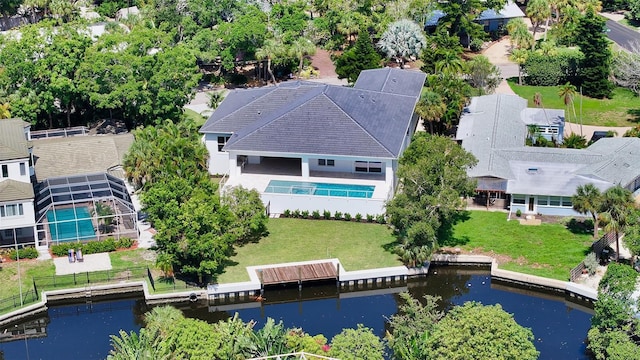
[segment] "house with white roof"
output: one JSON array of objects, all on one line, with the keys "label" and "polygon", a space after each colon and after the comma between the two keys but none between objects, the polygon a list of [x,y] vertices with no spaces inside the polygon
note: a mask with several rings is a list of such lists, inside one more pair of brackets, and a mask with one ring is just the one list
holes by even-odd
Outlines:
[{"label": "house with white roof", "polygon": [[[497,31],[511,20],[517,18],[524,18],[525,14],[514,1],[509,0],[501,10],[497,11],[490,9],[484,10],[474,21],[479,24],[483,25],[484,31],[489,32],[493,32]],[[439,20],[446,15],[442,10],[434,10],[425,22],[425,28],[435,28],[438,24]]]},{"label": "house with white roof", "polygon": [[272,213],[281,213],[286,210],[337,211],[364,214],[383,214],[385,201],[392,195],[397,182],[396,173],[399,158],[408,145],[417,125],[418,118],[414,111],[427,75],[418,71],[386,68],[362,71],[353,88],[301,81],[281,83],[277,86],[232,90],[199,131],[210,154],[209,173],[223,176],[227,186],[240,185],[258,190]]},{"label": "house with white roof", "polygon": [[527,135],[527,100],[514,95],[489,95],[473,98],[461,117],[456,139],[463,147],[478,159],[478,164],[468,171],[468,175],[477,180],[477,197],[473,200],[484,205],[508,208],[512,212],[520,211],[524,214],[537,214],[567,216],[580,216],[572,207],[571,199],[578,186],[591,183],[602,191],[618,184],[633,192],[640,188],[640,138],[609,138],[601,139],[585,149],[552,148],[532,147],[524,145]]},{"label": "house with white roof", "polygon": [[34,194],[31,182],[31,175],[33,175],[32,148],[30,134],[30,124],[19,119],[1,119],[0,124],[0,247],[26,241],[35,242],[35,229]]}]

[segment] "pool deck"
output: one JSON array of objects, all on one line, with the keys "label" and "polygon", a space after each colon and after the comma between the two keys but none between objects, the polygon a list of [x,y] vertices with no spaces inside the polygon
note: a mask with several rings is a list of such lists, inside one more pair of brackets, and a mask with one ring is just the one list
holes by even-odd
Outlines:
[{"label": "pool deck", "polygon": [[53,259],[56,270],[56,275],[64,275],[73,274],[112,269],[110,258],[108,253],[100,253],[96,254],[83,255],[84,261],[79,263],[78,261],[71,263],[68,261],[68,257],[58,257]]}]

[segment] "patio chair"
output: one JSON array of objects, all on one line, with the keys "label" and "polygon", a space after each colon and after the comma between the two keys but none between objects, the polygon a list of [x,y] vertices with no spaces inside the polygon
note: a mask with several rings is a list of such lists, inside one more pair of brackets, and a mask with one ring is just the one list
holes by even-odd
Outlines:
[{"label": "patio chair", "polygon": [[83,255],[81,249],[78,249],[76,252],[76,260],[79,262],[83,262],[84,258],[83,260]]}]

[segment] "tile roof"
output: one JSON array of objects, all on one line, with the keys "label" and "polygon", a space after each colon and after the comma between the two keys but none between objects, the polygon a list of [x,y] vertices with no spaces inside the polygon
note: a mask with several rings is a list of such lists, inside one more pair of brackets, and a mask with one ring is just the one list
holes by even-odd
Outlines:
[{"label": "tile roof", "polygon": [[25,135],[24,128],[30,125],[30,124],[20,119],[0,119],[0,161],[17,159],[29,157],[29,152],[30,142],[26,140]]},{"label": "tile roof", "polygon": [[427,75],[417,71],[384,68],[364,71],[353,88],[306,82],[288,82],[284,86],[232,91],[200,130],[204,133],[234,133],[225,146],[225,150],[337,155],[394,158],[400,155],[405,136],[409,130],[414,109]]},{"label": "tile roof", "polygon": [[9,179],[0,181],[0,202],[6,202],[20,200],[28,200],[34,198],[34,192],[31,183],[27,183]]}]

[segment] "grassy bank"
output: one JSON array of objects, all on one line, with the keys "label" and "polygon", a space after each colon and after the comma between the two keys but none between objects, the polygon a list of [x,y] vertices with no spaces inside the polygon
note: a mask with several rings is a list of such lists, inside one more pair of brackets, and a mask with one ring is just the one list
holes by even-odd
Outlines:
[{"label": "grassy bank", "polygon": [[506,221],[506,213],[476,211],[469,211],[469,219],[457,223],[454,227],[452,237],[445,241],[445,245],[460,247],[466,253],[470,252],[487,254],[497,258],[500,268],[530,274],[562,280],[568,280],[570,269],[574,267],[584,259],[592,241],[591,233],[578,230],[572,231],[562,224],[550,224],[544,223],[538,226],[530,226],[520,225],[518,220]]},{"label": "grassy bank", "polygon": [[[623,88],[618,87],[614,90],[612,99],[596,99],[585,97],[582,98],[582,124],[587,125],[605,126],[612,127],[633,126],[637,125],[640,119],[640,98],[631,91]],[[533,100],[536,93],[542,94],[542,102],[545,108],[552,109],[566,109],[562,98],[558,96],[559,86],[523,86],[517,85],[517,81],[510,80],[509,84],[512,90],[518,95],[528,100],[528,106],[535,107]],[[566,114],[567,120],[572,122],[579,123],[580,111],[580,95],[575,97],[575,110],[579,120],[574,119],[573,111],[569,110],[571,114]]]},{"label": "grassy bank", "polygon": [[349,271],[402,265],[395,254],[388,249],[395,240],[387,226],[377,224],[322,220],[283,219],[269,219],[268,227],[269,235],[258,243],[248,244],[237,249],[237,254],[231,258],[231,264],[219,278],[219,282],[225,283],[249,280],[246,266],[332,258],[339,258],[343,266]]}]

